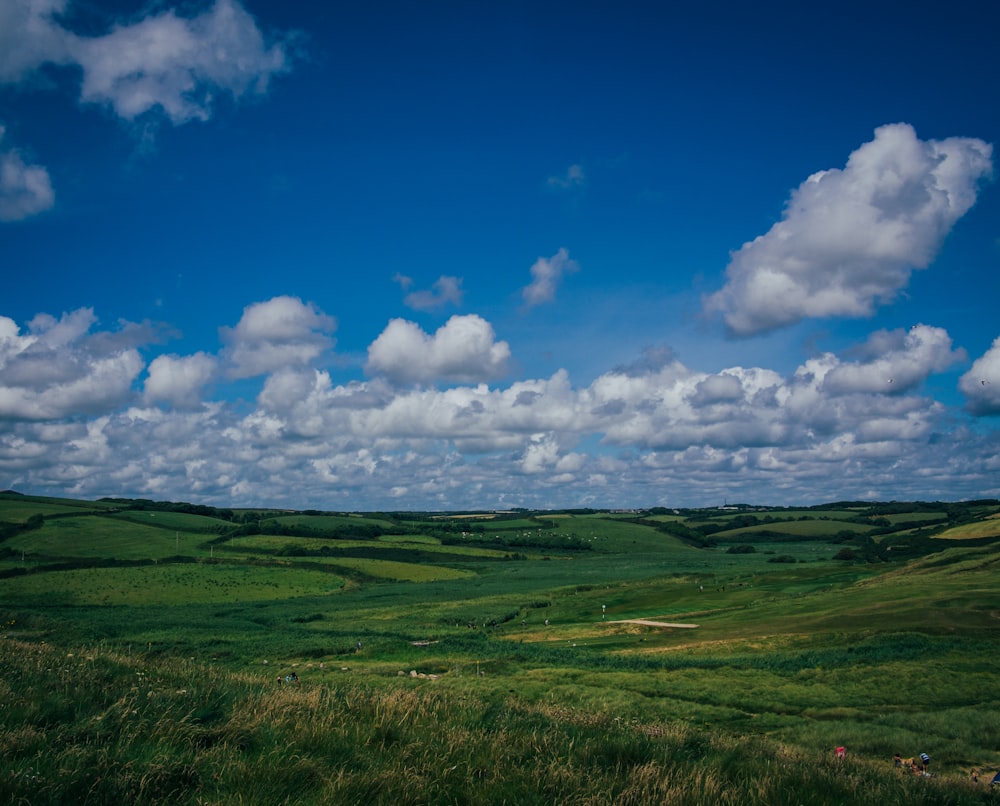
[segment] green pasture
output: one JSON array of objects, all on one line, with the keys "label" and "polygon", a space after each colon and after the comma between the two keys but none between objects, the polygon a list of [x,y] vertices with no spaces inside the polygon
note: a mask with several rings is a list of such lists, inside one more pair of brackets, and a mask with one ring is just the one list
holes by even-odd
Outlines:
[{"label": "green pasture", "polygon": [[395,528],[394,522],[383,518],[354,514],[334,515],[321,515],[289,514],[267,519],[282,525],[303,527],[323,531],[346,527],[363,526],[374,526],[384,529]]},{"label": "green pasture", "polygon": [[753,535],[763,532],[771,532],[796,536],[817,538],[830,537],[846,531],[864,534],[874,529],[874,525],[860,524],[834,520],[788,520],[779,522],[761,524],[717,532],[711,535],[711,539],[721,541],[749,535]]},{"label": "green pasture", "polygon": [[855,508],[845,508],[841,509],[800,509],[783,510],[761,513],[776,518],[826,520],[846,520],[857,517],[862,512]]},{"label": "green pasture", "polygon": [[60,507],[68,507],[72,509],[98,510],[115,508],[116,504],[109,501],[93,501],[60,497],[25,495],[9,491],[0,492],[0,513],[9,505],[16,506],[23,504],[31,504],[52,505]]},{"label": "green pasture", "polygon": [[100,512],[104,509],[97,505],[76,505],[47,501],[43,499],[33,499],[23,500],[19,497],[7,498],[0,497],[0,522],[15,523],[23,523],[33,516],[40,515],[44,517],[80,514],[87,512]]},{"label": "green pasture", "polygon": [[440,539],[434,536],[421,534],[389,534],[378,537],[379,542],[395,544],[421,544],[424,548],[428,545],[440,545]]},{"label": "green pasture", "polygon": [[[495,518],[483,524],[485,532],[518,530],[523,531],[532,531],[547,527],[546,521],[555,520],[541,516],[538,520],[531,518]],[[564,525],[560,522],[560,526]]]},{"label": "green pasture", "polygon": [[608,551],[616,553],[647,552],[663,553],[667,552],[684,554],[695,551],[677,538],[646,526],[601,515],[572,516],[559,522],[554,534],[569,534],[591,542],[594,551]]},{"label": "green pasture", "polygon": [[372,545],[371,541],[333,540],[328,538],[296,537],[265,535],[241,535],[227,540],[219,546],[220,549],[235,550],[248,554],[268,554],[297,549],[309,551],[318,551],[324,548],[329,549],[333,547],[368,547]]},{"label": "green pasture", "polygon": [[664,523],[681,522],[685,521],[688,517],[686,515],[676,514],[653,514],[646,516],[646,520]]},{"label": "green pasture", "polygon": [[214,533],[231,527],[230,523],[221,519],[195,514],[179,512],[139,510],[128,510],[112,513],[108,517],[168,530],[175,530],[206,533]]},{"label": "green pasture", "polygon": [[178,554],[207,556],[210,550],[200,548],[206,536],[110,517],[89,515],[46,520],[40,529],[20,533],[8,539],[2,545],[38,558],[48,558],[54,561],[75,558],[111,558],[123,560],[160,559]]},{"label": "green pasture", "polygon": [[443,546],[438,538],[424,535],[384,535],[374,540],[361,540],[279,536],[269,535],[251,535],[231,538],[218,548],[228,551],[234,550],[249,555],[300,551],[318,552],[324,550],[330,552],[329,557],[337,556],[338,552],[358,550],[376,554],[381,550],[389,551],[410,550],[414,552],[442,554],[472,558],[483,558],[502,559],[510,555],[510,550],[504,550],[449,544]]},{"label": "green pasture", "polygon": [[448,580],[459,580],[475,576],[473,571],[437,566],[378,559],[339,557],[333,561],[336,566],[353,570],[372,578],[419,583]]},{"label": "green pasture", "polygon": [[938,511],[931,511],[929,512],[914,512],[894,513],[883,516],[894,525],[909,523],[917,521],[943,521],[947,519],[947,513]]},{"label": "green pasture", "polygon": [[707,518],[698,517],[697,522],[724,522],[743,517],[755,517],[761,519],[767,518],[773,521],[822,521],[826,520],[839,521],[844,521],[856,518],[863,513],[855,509],[780,509],[716,511],[709,511]]},{"label": "green pasture", "polygon": [[4,580],[4,600],[37,607],[80,606],[139,607],[216,603],[262,602],[325,595],[340,591],[344,584],[343,578],[322,571],[268,566],[233,566],[217,563],[147,565],[138,567],[104,567],[35,573]]},{"label": "green pasture", "polygon": [[[626,515],[560,513],[556,527],[541,529],[528,517],[493,523],[458,545],[423,519],[329,515],[282,515],[283,525],[332,528],[375,522],[392,533],[368,540],[261,534],[208,535],[196,529],[215,519],[157,510],[46,519],[39,528],[11,532],[0,543],[0,640],[119,657],[145,647],[146,662],[201,662],[189,674],[216,676],[218,711],[229,714],[226,690],[262,691],[280,670],[298,669],[304,692],[326,704],[302,717],[302,742],[347,757],[348,751],[310,721],[353,703],[381,701],[385,714],[397,699],[448,715],[442,731],[484,733],[504,724],[514,746],[557,725],[596,725],[614,752],[594,746],[577,763],[598,763],[636,775],[660,736],[686,736],[671,752],[702,770],[702,784],[728,768],[738,780],[759,780],[763,770],[748,765],[754,742],[819,759],[843,743],[859,764],[872,764],[870,783],[896,786],[887,758],[928,751],[940,776],[966,780],[968,768],[1000,765],[1000,669],[995,662],[1000,606],[1000,521],[957,505],[940,517],[942,541],[893,532],[893,546],[909,550],[905,562],[834,561],[839,546],[822,539],[849,529],[865,536],[871,527],[829,517],[863,510],[775,510],[787,519],[734,531],[753,552],[731,554],[726,544],[701,549]],[[390,775],[381,765],[392,747],[411,740],[415,710],[363,737],[371,775]],[[875,802],[940,802],[902,785]],[[893,503],[895,524],[927,520],[937,515]],[[0,709],[0,745],[14,748],[12,715]],[[747,797],[719,801],[666,798],[647,802],[793,802]],[[264,754],[270,730],[256,723],[247,733]],[[637,623],[633,620],[698,625],[690,629]],[[0,672],[23,668],[11,655]],[[490,547],[492,538],[527,542]],[[565,802],[614,802],[594,796]],[[794,802],[852,802],[799,797]],[[559,744],[558,756],[566,760],[574,752]],[[188,713],[176,703],[179,727]],[[710,750],[728,741],[735,750]],[[334,780],[328,769],[315,780]]]}]

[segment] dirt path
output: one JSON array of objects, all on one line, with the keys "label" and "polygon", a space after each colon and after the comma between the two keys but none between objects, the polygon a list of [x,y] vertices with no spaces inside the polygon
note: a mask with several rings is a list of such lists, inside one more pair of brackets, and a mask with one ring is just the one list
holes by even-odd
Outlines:
[{"label": "dirt path", "polygon": [[623,620],[607,622],[608,623],[617,623],[636,624],[648,626],[672,628],[691,629],[696,628],[700,625],[695,624],[679,623],[672,623],[657,621],[642,619],[632,619],[628,620]]}]

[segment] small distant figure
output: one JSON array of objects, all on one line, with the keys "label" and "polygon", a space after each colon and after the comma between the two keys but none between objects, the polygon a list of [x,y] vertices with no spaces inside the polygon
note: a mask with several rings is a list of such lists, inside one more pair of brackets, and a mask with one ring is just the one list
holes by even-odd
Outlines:
[{"label": "small distant figure", "polygon": [[846,750],[845,746],[839,746],[835,749],[836,757],[840,761],[846,757]]},{"label": "small distant figure", "polygon": [[549,622],[550,623],[548,618],[546,618],[544,622],[545,626],[549,626]]},{"label": "small distant figure", "polygon": [[931,760],[928,754],[924,753],[920,753],[920,758],[923,774],[925,775],[929,774],[928,771],[929,765]]},{"label": "small distant figure", "polygon": [[278,675],[277,678],[277,683],[280,685],[284,683],[284,680],[281,675]]},{"label": "small distant figure", "polygon": [[361,641],[357,641],[356,646],[356,652],[360,652],[362,648],[362,643]]},{"label": "small distant figure", "polygon": [[978,769],[973,769],[971,772],[971,776],[973,783],[978,783],[979,778],[978,777],[979,774]]},{"label": "small distant figure", "polygon": [[902,767],[902,759],[900,754],[896,753],[893,757],[894,766],[898,768]]}]

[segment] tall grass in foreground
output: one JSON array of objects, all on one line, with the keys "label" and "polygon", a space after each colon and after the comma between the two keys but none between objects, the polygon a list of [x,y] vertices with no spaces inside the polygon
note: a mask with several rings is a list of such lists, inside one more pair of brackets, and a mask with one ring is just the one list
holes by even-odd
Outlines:
[{"label": "tall grass in foreground", "polygon": [[15,804],[374,804],[784,804],[965,804],[1000,803],[985,783],[901,775],[887,760],[880,764],[793,749],[764,738],[690,726],[617,719],[567,707],[526,702],[513,695],[444,688],[433,681],[404,679],[357,681],[345,676],[339,685],[285,684],[176,659],[144,659],[26,642],[9,635],[0,640],[0,801]]}]

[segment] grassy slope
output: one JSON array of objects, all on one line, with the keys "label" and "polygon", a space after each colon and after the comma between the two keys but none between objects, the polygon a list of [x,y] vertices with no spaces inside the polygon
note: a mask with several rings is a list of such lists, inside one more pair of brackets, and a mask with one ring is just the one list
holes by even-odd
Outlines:
[{"label": "grassy slope", "polygon": [[[997,673],[994,654],[1000,598],[995,581],[1000,555],[994,545],[958,545],[904,565],[865,566],[830,562],[835,547],[813,541],[802,544],[799,563],[772,565],[766,544],[748,556],[694,548],[648,527],[597,516],[560,517],[553,533],[587,539],[590,551],[533,550],[526,561],[468,556],[436,567],[421,543],[391,537],[390,549],[422,551],[406,581],[386,582],[360,568],[341,586],[324,561],[228,554],[226,563],[207,561],[206,534],[166,534],[166,543],[203,562],[185,565],[42,572],[0,581],[0,610],[6,613],[0,676],[22,682],[10,690],[19,706],[0,712],[0,742],[11,769],[11,793],[41,773],[52,793],[69,790],[54,769],[85,771],[64,758],[39,774],[41,745],[86,757],[97,750],[89,726],[112,706],[141,714],[147,703],[126,707],[137,674],[160,676],[154,699],[167,710],[145,721],[170,735],[140,746],[126,719],[115,723],[103,755],[122,791],[154,803],[167,787],[231,798],[241,777],[251,776],[260,793],[243,802],[283,802],[281,760],[303,770],[305,802],[347,802],[348,797],[386,798],[411,776],[415,803],[448,798],[472,802],[523,802],[526,792],[549,792],[540,802],[623,802],[781,802],[789,786],[800,787],[790,802],[943,802],[940,781],[973,803],[982,794],[963,787],[969,766],[1000,766]],[[47,556],[98,556],[101,547],[118,557],[164,557],[164,529],[95,517],[47,521],[0,544]],[[281,691],[281,703],[305,713],[296,729],[277,714],[264,721],[250,715],[274,699],[274,669],[298,669],[302,688]],[[915,783],[884,768],[889,755],[932,754],[939,777]],[[40,705],[89,687],[95,667],[112,690],[90,705]],[[697,630],[674,630],[612,622],[637,618],[697,623]],[[826,767],[829,749],[843,743],[852,751],[850,767]],[[46,669],[62,671],[25,682],[35,652]],[[800,763],[819,770],[814,783],[798,781]],[[435,569],[465,573],[465,580],[434,579]],[[442,675],[432,682],[396,673],[411,670]],[[473,758],[494,759],[487,771],[463,756],[463,746]],[[411,718],[387,716],[404,700]],[[352,763],[370,771],[365,781],[351,776]],[[192,718],[204,708],[215,708],[213,719]],[[785,555],[797,545],[783,542],[774,549]],[[377,554],[356,563],[375,569]],[[0,499],[0,521],[13,520]],[[328,541],[357,549],[363,541]],[[133,529],[111,533],[108,522]],[[351,711],[364,701],[372,711]]]}]

